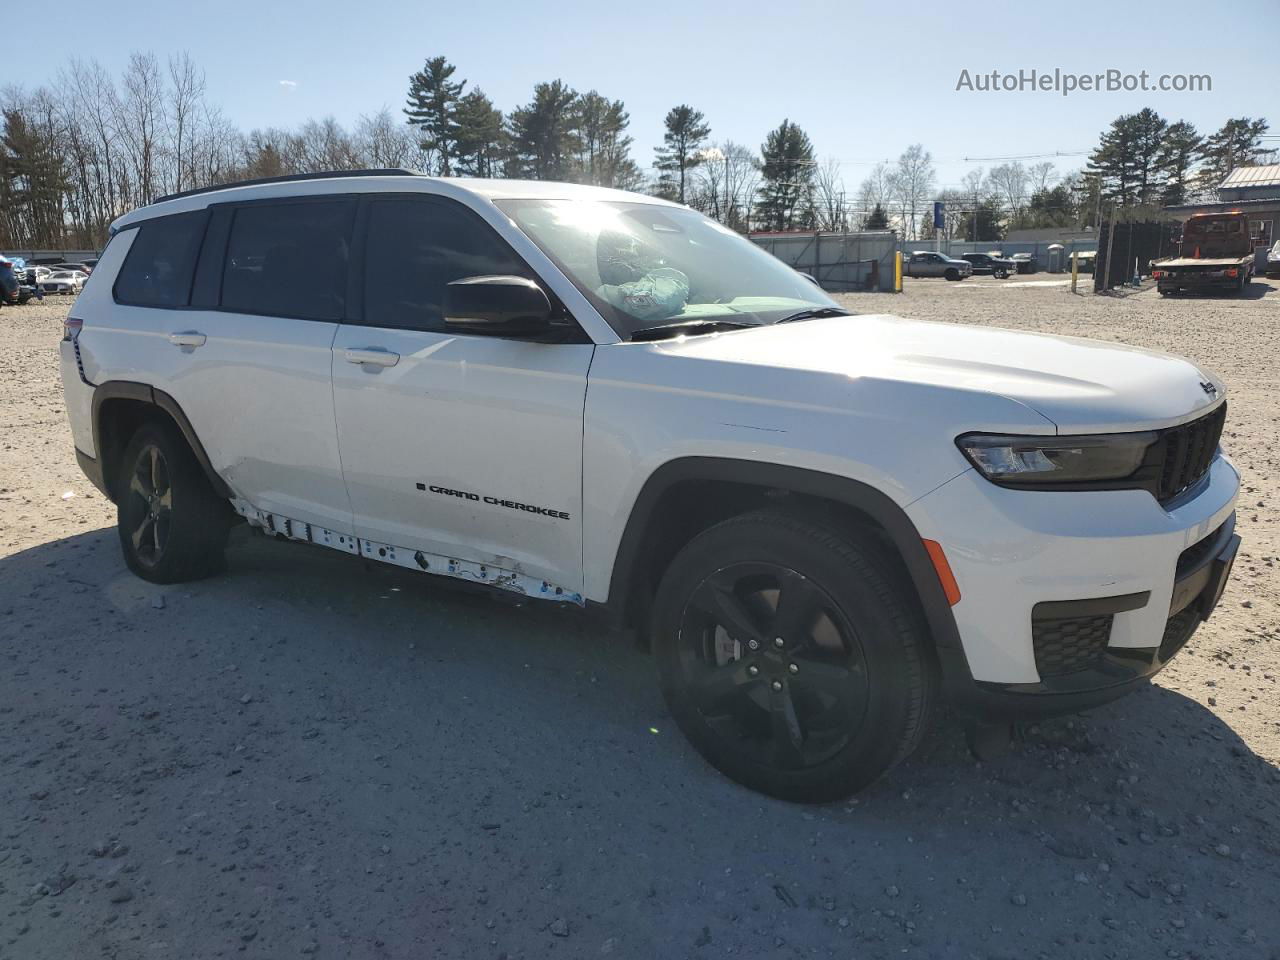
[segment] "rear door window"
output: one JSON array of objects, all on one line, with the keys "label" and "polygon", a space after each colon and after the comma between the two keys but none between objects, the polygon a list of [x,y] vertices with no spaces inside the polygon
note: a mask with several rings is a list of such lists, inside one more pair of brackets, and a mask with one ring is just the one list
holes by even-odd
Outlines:
[{"label": "rear door window", "polygon": [[208,212],[202,210],[145,221],[141,224],[115,282],[114,293],[117,302],[131,305],[155,307],[175,307],[188,305],[195,262],[202,240]]},{"label": "rear door window", "polygon": [[284,203],[256,203],[235,209],[224,261],[220,302],[223,309],[239,312],[326,321],[341,321],[345,313],[351,231],[355,206],[349,199]]}]

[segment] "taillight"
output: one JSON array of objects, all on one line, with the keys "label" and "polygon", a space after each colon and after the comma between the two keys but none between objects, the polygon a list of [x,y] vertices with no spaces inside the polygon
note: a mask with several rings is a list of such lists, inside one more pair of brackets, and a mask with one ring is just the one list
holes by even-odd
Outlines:
[{"label": "taillight", "polygon": [[1238,276],[1239,272],[1237,268],[1228,268],[1225,272],[1225,276],[1233,278]]},{"label": "taillight", "polygon": [[63,340],[73,342],[77,339],[83,326],[83,320],[69,317],[64,320],[64,335]]},{"label": "taillight", "polygon": [[1165,272],[1158,270],[1153,271],[1153,278],[1157,280],[1163,278]]}]

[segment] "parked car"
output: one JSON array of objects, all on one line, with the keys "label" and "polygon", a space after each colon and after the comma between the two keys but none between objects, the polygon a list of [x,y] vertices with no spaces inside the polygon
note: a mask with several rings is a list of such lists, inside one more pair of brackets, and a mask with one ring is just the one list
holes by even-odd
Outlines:
[{"label": "parked car", "polygon": [[1016,264],[1016,272],[1019,274],[1035,274],[1038,270],[1038,260],[1034,255],[1026,253],[1017,253],[1008,258]]},{"label": "parked car", "polygon": [[905,277],[941,277],[951,281],[960,281],[970,276],[973,272],[973,265],[967,260],[952,258],[936,252],[916,251],[904,260],[903,271]]},{"label": "parked car", "polygon": [[78,294],[89,277],[82,272],[77,270],[61,270],[52,272],[41,284],[42,290],[47,294]]},{"label": "parked car", "polygon": [[20,278],[15,270],[15,262],[7,258],[0,257],[0,304],[17,305],[21,302],[26,302],[22,298],[23,285]]},{"label": "parked car", "polygon": [[[1140,688],[1178,652],[1221,597],[1239,542],[1233,519],[1240,477],[1217,443],[1227,414],[1222,380],[1191,361],[1129,346],[876,315],[856,316],[783,262],[696,212],[649,196],[547,182],[445,180],[383,171],[227,186],[158,202],[117,219],[107,251],[66,320],[60,367],[76,456],[87,477],[115,503],[123,560],[139,578],[166,584],[221,572],[233,518],[270,535],[545,602],[592,605],[639,629],[654,653],[661,690],[678,726],[711,764],[750,787],[790,800],[826,801],[863,788],[916,748],[942,697],[970,727],[973,744],[1019,717],[1075,712]],[[586,714],[579,735],[602,736]]]},{"label": "parked car", "polygon": [[1016,263],[1012,260],[982,253],[961,254],[961,258],[968,261],[972,266],[974,275],[985,274],[992,275],[996,278],[1001,279],[1005,278],[1010,274],[1016,272]]},{"label": "parked car", "polygon": [[1280,241],[1278,241],[1269,249],[1266,273],[1266,277],[1280,277]]},{"label": "parked car", "polygon": [[87,276],[92,274],[93,266],[84,262],[68,262],[54,265],[53,269],[58,270],[69,270],[81,272]]}]

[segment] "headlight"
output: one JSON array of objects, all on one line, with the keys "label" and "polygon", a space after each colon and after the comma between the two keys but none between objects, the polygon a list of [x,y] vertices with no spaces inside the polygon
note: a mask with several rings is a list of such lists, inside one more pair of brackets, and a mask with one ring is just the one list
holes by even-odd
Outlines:
[{"label": "headlight", "polygon": [[1111,485],[1107,481],[1123,481],[1131,479],[1143,464],[1148,450],[1157,439],[1156,432],[1047,437],[1024,437],[971,433],[957,438],[957,445],[973,465],[990,480],[1001,485],[1016,487],[1085,487],[1104,488]]}]

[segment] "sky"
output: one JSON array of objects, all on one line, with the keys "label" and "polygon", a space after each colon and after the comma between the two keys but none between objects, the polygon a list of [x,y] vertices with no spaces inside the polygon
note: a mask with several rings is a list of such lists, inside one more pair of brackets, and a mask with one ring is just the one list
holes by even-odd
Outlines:
[{"label": "sky", "polygon": [[[837,158],[850,193],[878,160],[894,159],[909,144],[920,142],[933,154],[940,188],[956,186],[967,170],[1015,157],[1052,160],[1063,173],[1080,167],[1102,131],[1116,116],[1150,106],[1168,119],[1186,119],[1205,133],[1232,116],[1272,114],[1273,132],[1280,133],[1272,44],[1261,42],[1280,17],[1280,0],[1253,0],[1234,9],[1250,14],[1257,24],[1206,37],[1219,17],[1211,4],[1170,0],[1147,8],[1088,0],[1002,4],[774,1],[531,4],[514,0],[438,3],[385,0],[357,3],[316,0],[295,4],[231,0],[199,5],[175,0],[118,0],[112,4],[72,3],[62,43],[9,42],[0,61],[0,86],[47,84],[70,56],[97,60],[116,74],[135,49],[166,56],[186,51],[206,73],[208,95],[239,127],[292,126],[330,114],[348,126],[362,114],[402,108],[409,77],[430,56],[445,55],[472,87],[479,86],[505,111],[529,101],[535,82],[560,78],[579,91],[594,89],[627,105],[637,161],[649,167],[667,109],[686,102],[705,113],[715,141],[730,139],[758,148],[768,131],[787,117],[808,132],[819,159]],[[1213,89],[1203,92],[986,92],[957,88],[966,70],[974,87],[980,74],[1038,72],[1150,74],[1208,73]]]}]

